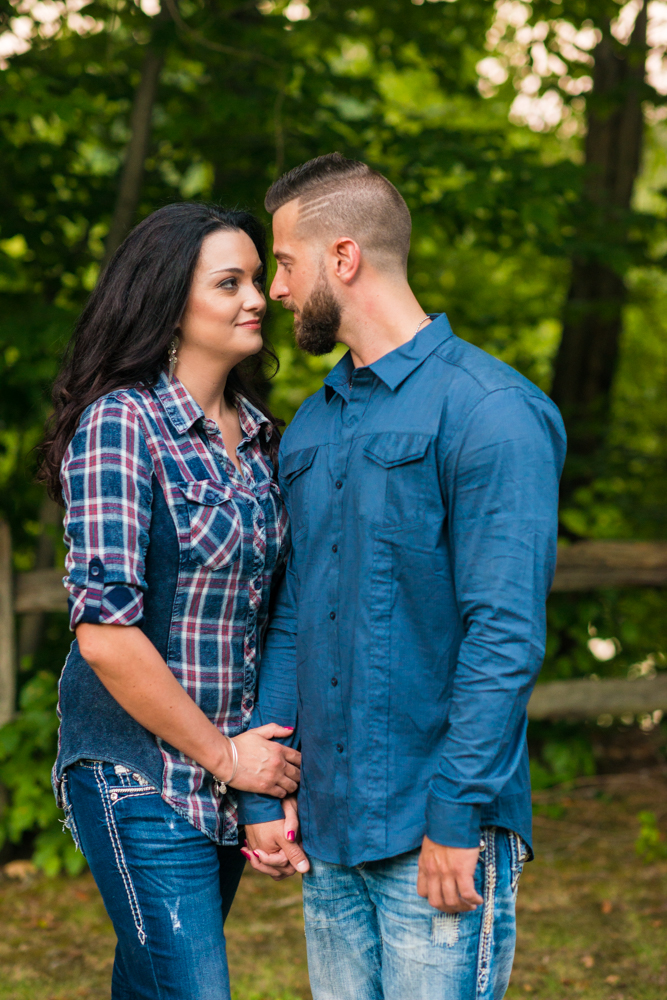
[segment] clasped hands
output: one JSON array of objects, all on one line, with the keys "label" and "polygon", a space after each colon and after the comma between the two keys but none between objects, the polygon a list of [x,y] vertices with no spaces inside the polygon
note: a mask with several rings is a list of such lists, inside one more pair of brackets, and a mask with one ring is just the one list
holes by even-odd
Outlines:
[{"label": "clasped hands", "polygon": [[[431,906],[446,913],[470,912],[484,902],[474,887],[474,876],[480,848],[452,848],[438,844],[424,836],[420,855],[417,888],[418,894],[427,899]],[[255,870],[265,873],[277,881],[288,877],[297,871],[303,873],[309,870],[310,864],[298,841],[298,812],[296,795],[290,795],[282,799],[284,819],[246,826],[246,845],[243,853]]]}]

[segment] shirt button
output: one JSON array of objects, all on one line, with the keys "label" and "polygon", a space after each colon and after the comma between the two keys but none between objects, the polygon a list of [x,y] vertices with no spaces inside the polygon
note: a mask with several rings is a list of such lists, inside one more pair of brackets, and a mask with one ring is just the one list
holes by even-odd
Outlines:
[{"label": "shirt button", "polygon": [[342,481],[338,480],[337,480],[335,484],[336,488],[340,490],[341,489],[343,485]]},{"label": "shirt button", "polygon": [[336,687],[338,684],[338,680],[336,677],[332,677],[330,682],[332,687]]},{"label": "shirt button", "polygon": [[91,568],[91,575],[94,576],[98,576],[100,572],[100,571],[99,567],[95,566]]},{"label": "shirt button", "polygon": [[329,615],[329,616],[331,620],[335,620],[336,616],[336,615],[335,611],[331,611]]},{"label": "shirt button", "polygon": [[342,743],[337,743],[335,748],[338,753],[343,753],[344,749],[344,747]]},{"label": "shirt button", "polygon": [[338,547],[335,543],[332,547],[332,551],[333,553],[337,553],[338,549]]}]

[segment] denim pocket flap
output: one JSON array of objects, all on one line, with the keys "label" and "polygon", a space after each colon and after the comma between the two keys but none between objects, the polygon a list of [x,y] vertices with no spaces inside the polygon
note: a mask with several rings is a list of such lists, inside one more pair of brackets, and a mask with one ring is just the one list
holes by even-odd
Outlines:
[{"label": "denim pocket flap", "polygon": [[390,468],[419,460],[423,458],[432,439],[431,435],[389,432],[370,435],[364,448],[364,452],[371,460],[385,468]]},{"label": "denim pocket flap", "polygon": [[280,462],[280,475],[285,481],[289,483],[312,465],[318,447],[314,446],[309,448],[299,450],[281,457]]},{"label": "denim pocket flap", "polygon": [[200,481],[179,483],[179,488],[184,497],[192,502],[207,506],[215,506],[227,502],[233,498],[233,489],[229,487],[212,480],[204,480]]}]

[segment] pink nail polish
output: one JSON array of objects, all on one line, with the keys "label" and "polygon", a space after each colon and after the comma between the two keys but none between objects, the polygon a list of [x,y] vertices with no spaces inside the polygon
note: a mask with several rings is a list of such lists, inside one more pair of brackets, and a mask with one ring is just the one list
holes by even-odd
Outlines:
[{"label": "pink nail polish", "polygon": [[252,853],[253,853],[255,857],[259,859],[259,855],[256,850],[255,852],[253,849]]},{"label": "pink nail polish", "polygon": [[246,859],[250,860],[250,856],[249,852],[243,849],[241,849],[241,853],[246,857]]},{"label": "pink nail polish", "polygon": [[289,730],[293,731],[295,727],[293,726],[285,726],[284,728],[288,729]]},{"label": "pink nail polish", "polygon": [[288,831],[286,836],[288,841],[293,842],[295,841],[295,832],[293,831]]}]

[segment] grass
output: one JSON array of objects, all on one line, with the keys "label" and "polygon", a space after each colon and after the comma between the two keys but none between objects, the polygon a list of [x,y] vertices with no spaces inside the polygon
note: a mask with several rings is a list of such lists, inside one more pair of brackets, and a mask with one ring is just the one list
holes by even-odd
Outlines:
[{"label": "grass", "polygon": [[[638,773],[579,780],[571,789],[537,793],[535,818],[537,861],[525,867],[518,902],[519,940],[508,1000],[663,1000],[667,994],[667,859],[645,863],[637,856],[634,845],[640,829],[639,813],[648,810],[656,814],[663,829],[667,820],[667,775],[656,768]],[[47,879],[16,863],[9,870],[23,878],[0,875],[0,1000],[108,1000],[115,938],[90,875]],[[299,884],[294,878],[278,884],[249,872],[244,877],[227,927],[234,1000],[308,1000],[309,996]]]}]

